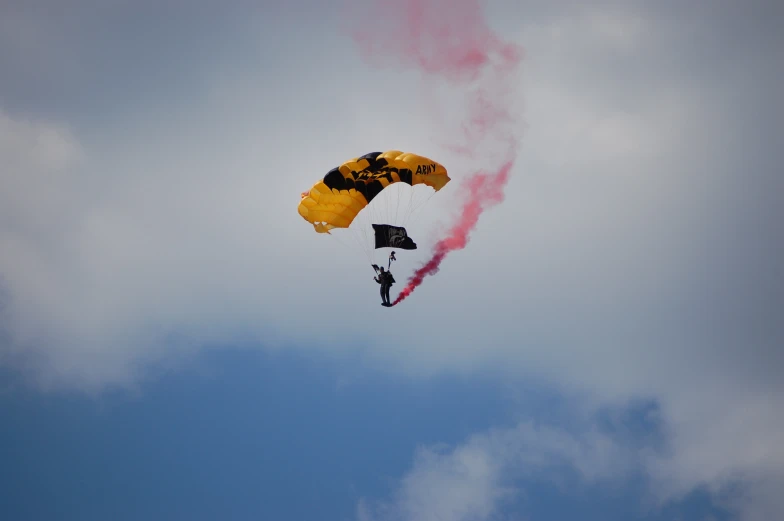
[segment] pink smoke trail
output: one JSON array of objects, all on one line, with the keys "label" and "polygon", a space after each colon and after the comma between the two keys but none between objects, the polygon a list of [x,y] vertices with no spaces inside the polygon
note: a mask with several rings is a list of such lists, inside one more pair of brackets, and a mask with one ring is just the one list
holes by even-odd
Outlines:
[{"label": "pink smoke trail", "polygon": [[494,175],[476,174],[467,180],[466,187],[471,195],[463,206],[463,211],[458,220],[449,231],[446,237],[437,242],[433,256],[409,278],[407,284],[392,303],[392,307],[405,299],[421,284],[426,276],[431,276],[438,272],[441,263],[450,252],[465,248],[468,242],[468,236],[477,224],[481,213],[490,205],[494,205],[503,201],[504,194],[503,189],[507,182],[513,164],[510,160]]},{"label": "pink smoke trail", "polygon": [[478,172],[464,181],[461,192],[465,199],[456,222],[449,228],[445,236],[436,243],[432,257],[411,277],[392,305],[396,305],[410,295],[427,277],[437,273],[442,262],[450,252],[465,248],[481,214],[487,209],[503,201],[505,188],[516,158],[518,144],[510,125],[516,121],[507,101],[513,86],[511,81],[522,58],[522,49],[514,44],[505,42],[492,31],[485,22],[479,0],[357,0],[356,9],[366,8],[368,16],[353,33],[356,41],[368,62],[388,64],[388,59],[395,59],[402,65],[415,67],[427,75],[442,77],[451,83],[467,88],[465,106],[467,114],[460,130],[464,143],[449,143],[449,148],[471,157],[476,155],[480,143],[489,139],[505,145],[509,151],[495,173]]}]

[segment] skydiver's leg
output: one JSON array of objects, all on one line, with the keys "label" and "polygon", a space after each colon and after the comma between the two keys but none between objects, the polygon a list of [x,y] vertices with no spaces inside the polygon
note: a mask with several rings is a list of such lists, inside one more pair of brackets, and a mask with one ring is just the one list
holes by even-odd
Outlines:
[{"label": "skydiver's leg", "polygon": [[384,290],[385,286],[386,285],[382,284],[380,286],[380,294],[382,301],[382,303],[386,303]]},{"label": "skydiver's leg", "polygon": [[389,294],[391,286],[392,285],[386,285],[384,292],[385,299],[385,303],[390,304],[390,298]]}]

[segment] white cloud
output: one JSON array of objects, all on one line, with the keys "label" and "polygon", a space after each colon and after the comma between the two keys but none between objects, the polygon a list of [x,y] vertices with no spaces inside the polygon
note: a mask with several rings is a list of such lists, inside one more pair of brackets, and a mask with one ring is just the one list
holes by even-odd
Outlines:
[{"label": "white cloud", "polygon": [[[524,513],[531,500],[528,496],[528,486],[533,483],[550,485],[560,489],[567,495],[576,488],[599,485],[606,491],[622,491],[630,478],[642,478],[648,481],[648,495],[640,499],[640,511],[675,504],[697,489],[714,493],[714,505],[726,508],[744,521],[758,521],[775,518],[782,507],[778,485],[783,482],[778,461],[729,462],[719,454],[744,454],[766,446],[768,442],[748,447],[743,446],[744,440],[733,446],[717,447],[715,442],[724,438],[719,427],[715,435],[684,444],[676,438],[684,432],[680,427],[664,423],[665,447],[638,439],[624,441],[599,429],[590,422],[572,430],[525,421],[513,427],[502,427],[475,434],[464,442],[453,447],[438,445],[417,448],[410,468],[401,478],[390,497],[382,501],[364,497],[357,504],[357,520],[362,521],[417,521],[431,519],[446,521],[501,519],[505,507],[514,503],[516,515],[529,519]],[[727,422],[735,432],[744,424]]]},{"label": "white cloud", "polygon": [[0,215],[15,217],[17,226],[37,220],[44,214],[51,218],[54,211],[69,203],[74,194],[70,191],[73,184],[72,172],[84,157],[81,146],[71,130],[65,126],[42,121],[16,119],[0,110],[0,155],[3,159],[3,168],[0,172],[0,180],[4,188],[0,196]]},{"label": "white cloud", "polygon": [[633,470],[635,455],[607,436],[593,429],[575,436],[563,430],[524,422],[514,427],[496,429],[473,436],[464,443],[455,447],[422,447],[417,452],[411,469],[402,479],[392,501],[379,503],[364,498],[358,505],[357,516],[360,521],[423,521],[428,520],[453,521],[494,519],[506,502],[518,499],[526,493],[520,484],[522,479],[546,480],[557,486],[561,486],[562,469],[566,466],[577,472],[584,483],[619,482]]}]

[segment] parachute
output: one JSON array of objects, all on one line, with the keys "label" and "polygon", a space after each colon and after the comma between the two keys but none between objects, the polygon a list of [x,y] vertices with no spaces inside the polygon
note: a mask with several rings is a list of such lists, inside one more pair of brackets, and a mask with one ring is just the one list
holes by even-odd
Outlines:
[{"label": "parachute", "polygon": [[390,150],[385,152],[373,152],[349,160],[329,171],[307,191],[302,193],[298,209],[299,214],[314,227],[315,232],[330,234],[339,229],[349,229],[372,263],[375,248],[396,247],[403,249],[415,249],[416,245],[408,235],[405,227],[411,216],[450,181],[445,167],[433,160],[426,157],[397,150]]}]

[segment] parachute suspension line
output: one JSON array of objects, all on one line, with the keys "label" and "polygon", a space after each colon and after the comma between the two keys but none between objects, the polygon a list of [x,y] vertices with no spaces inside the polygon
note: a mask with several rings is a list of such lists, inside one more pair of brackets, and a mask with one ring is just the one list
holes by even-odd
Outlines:
[{"label": "parachute suspension line", "polygon": [[372,261],[367,246],[367,235],[364,229],[361,225],[358,230],[353,230],[355,239],[359,245],[365,255],[372,264]]},{"label": "parachute suspension line", "polygon": [[412,191],[411,204],[411,214],[415,211],[417,207],[423,200],[426,197],[430,190],[430,188],[426,187],[422,187],[421,189],[415,192]]},{"label": "parachute suspension line", "polygon": [[[368,255],[371,260],[371,264],[375,264],[374,245],[375,247],[374,237],[375,235],[373,231],[372,224],[379,219],[380,205],[380,201],[374,201],[369,202],[363,217],[362,229],[365,240],[365,246],[368,251]],[[382,197],[383,192],[377,195],[376,197]]]},{"label": "parachute suspension line", "polygon": [[[420,209],[424,207],[435,194],[436,192],[434,189],[427,197],[423,198],[417,198],[417,202],[414,202],[413,192],[411,198],[412,202],[410,206],[410,210],[407,214],[404,220],[404,226],[407,226],[413,224],[418,220],[422,213],[417,213]],[[413,220],[411,216],[416,214],[413,218]]]},{"label": "parachute suspension line", "polygon": [[372,253],[368,250],[367,235],[365,228],[362,224],[366,218],[365,211],[360,214],[358,214],[354,221],[349,226],[346,230],[352,237],[358,247],[364,254],[367,259],[372,265]]},{"label": "parachute suspension line", "polygon": [[400,194],[407,200],[404,204],[404,210],[399,222],[401,226],[405,226],[411,211],[412,203],[414,199],[414,195],[417,190],[413,186],[408,187],[408,192],[407,196]]},{"label": "parachute suspension line", "polygon": [[360,251],[364,253],[367,258],[368,254],[366,243],[356,232],[356,230],[351,230],[352,234],[352,237],[357,245]]},{"label": "parachute suspension line", "polygon": [[408,203],[405,205],[403,215],[401,219],[402,221],[401,225],[406,226],[408,220],[411,214],[414,198],[415,191],[417,191],[414,186],[408,186]]},{"label": "parachute suspension line", "polygon": [[[401,183],[389,186],[379,193],[373,201],[359,213],[351,227],[356,241],[360,246],[371,263],[376,263],[378,253],[375,249],[375,233],[372,224],[386,224],[405,227],[417,221],[421,215],[420,209],[424,207],[435,194],[437,190],[419,185],[415,186]],[[408,195],[402,192],[407,189]]]},{"label": "parachute suspension line", "polygon": [[[389,216],[389,198],[390,194],[383,194],[387,196],[385,197],[384,198],[384,214],[381,216],[385,219],[383,220],[386,221],[388,216]],[[386,190],[383,191],[386,192]]]},{"label": "parachute suspension line", "polygon": [[407,214],[405,218],[405,223],[403,224],[407,223],[407,222],[410,217],[412,210],[414,198],[414,193],[413,186],[412,188],[409,192],[409,199],[408,210]]},{"label": "parachute suspension line", "polygon": [[411,225],[415,224],[419,220],[422,215],[421,209],[427,204],[430,199],[434,194],[432,194],[422,202],[417,205],[412,212],[413,218],[411,218],[408,224]]},{"label": "parachute suspension line", "polygon": [[[372,265],[372,260],[368,254],[364,241],[359,240],[354,230],[349,229],[335,229],[329,234],[331,238],[339,243],[349,251],[355,251],[357,248],[364,253]],[[352,245],[347,243],[340,237],[343,233],[345,232],[352,237],[356,244]]]},{"label": "parachute suspension line", "polygon": [[[358,232],[361,233],[361,238],[357,238],[361,245],[369,262],[373,265],[374,261],[373,252],[370,245],[368,226],[367,223],[370,218],[369,211],[360,212],[361,216],[358,223],[359,228]],[[373,208],[365,208],[371,212],[372,212]]]},{"label": "parachute suspension line", "polygon": [[398,193],[396,208],[395,215],[395,221],[397,224],[398,220],[398,217],[400,208],[400,204],[402,197],[400,197],[400,189],[401,191],[400,187],[397,191]]},{"label": "parachute suspension line", "polygon": [[348,244],[342,239],[339,236],[340,232],[339,231],[335,232],[333,229],[333,233],[330,233],[330,235],[334,240],[338,242],[346,248],[351,250],[355,249],[355,247]]}]

